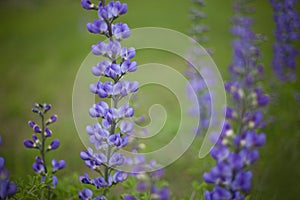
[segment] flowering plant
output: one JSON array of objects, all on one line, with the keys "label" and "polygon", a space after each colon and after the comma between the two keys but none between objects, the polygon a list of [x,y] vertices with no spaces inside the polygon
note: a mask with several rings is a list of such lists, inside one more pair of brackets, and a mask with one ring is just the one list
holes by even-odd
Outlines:
[{"label": "flowering plant", "polygon": [[211,156],[216,160],[216,164],[209,173],[204,173],[203,178],[206,182],[215,185],[213,191],[205,191],[205,197],[207,200],[228,199],[237,199],[242,200],[249,194],[251,187],[252,173],[249,167],[259,158],[259,153],[256,147],[262,146],[266,140],[266,135],[260,131],[266,124],[263,118],[263,107],[267,105],[269,99],[268,95],[264,94],[263,90],[259,85],[260,78],[264,68],[260,62],[260,52],[258,46],[259,39],[258,35],[254,34],[251,28],[254,20],[244,15],[253,9],[247,5],[247,1],[241,0],[235,2],[234,7],[236,14],[233,20],[234,25],[231,30],[232,34],[238,37],[233,42],[233,56],[232,63],[229,68],[233,79],[225,84],[226,91],[230,94],[232,102],[232,106],[226,109],[226,122],[221,135],[211,152]]},{"label": "flowering plant", "polygon": [[[130,30],[127,24],[123,23],[114,23],[118,17],[126,13],[128,9],[127,4],[111,1],[107,4],[102,0],[98,5],[94,4],[87,0],[81,0],[83,8],[90,10],[96,10],[98,14],[98,19],[93,22],[86,25],[89,32],[102,35],[109,39],[105,42],[99,42],[92,46],[92,54],[103,56],[108,60],[100,61],[97,65],[92,67],[92,75],[109,78],[111,80],[102,82],[100,79],[97,83],[90,85],[90,91],[100,97],[101,99],[106,98],[111,99],[112,103],[111,106],[102,100],[92,106],[89,111],[90,116],[94,118],[100,118],[100,121],[86,127],[86,132],[88,133],[90,142],[94,147],[95,151],[89,146],[87,150],[80,153],[80,157],[84,160],[86,165],[91,169],[97,172],[100,176],[92,179],[86,174],[80,177],[81,183],[93,185],[98,189],[102,190],[101,194],[94,199],[106,199],[106,195],[110,187],[124,181],[127,177],[127,173],[119,170],[115,170],[114,168],[124,163],[124,157],[119,150],[127,145],[129,137],[133,134],[133,125],[128,119],[134,116],[134,109],[127,104],[119,105],[120,100],[131,93],[135,93],[138,89],[139,84],[135,81],[131,82],[126,80],[122,80],[124,76],[128,73],[136,71],[137,67],[137,63],[131,60],[135,55],[135,48],[122,47],[120,41],[130,36]],[[86,188],[79,192],[80,199],[87,199],[92,198],[92,191]]]},{"label": "flowering plant", "polygon": [[274,19],[276,26],[274,33],[276,39],[273,48],[274,52],[272,66],[276,76],[279,80],[283,81],[290,81],[295,80],[296,70],[296,59],[299,54],[299,52],[296,47],[293,46],[293,43],[300,40],[300,32],[299,34],[300,26],[300,19],[297,12],[294,7],[296,6],[297,2],[296,0],[285,0],[281,1],[277,0],[269,0],[273,8],[274,14]]},{"label": "flowering plant", "polygon": [[39,156],[36,156],[35,161],[32,166],[33,170],[39,175],[41,176],[41,182],[46,184],[47,194],[46,192],[45,197],[43,193],[41,198],[51,199],[51,194],[53,189],[55,189],[57,185],[58,179],[54,174],[61,169],[65,168],[66,164],[64,160],[57,161],[56,159],[52,159],[51,164],[52,170],[50,171],[47,163],[46,154],[51,151],[57,149],[60,145],[59,139],[54,139],[47,147],[46,141],[52,136],[52,132],[48,126],[52,124],[57,121],[57,115],[52,115],[49,119],[45,119],[45,114],[51,109],[51,105],[46,103],[43,104],[35,103],[33,109],[32,107],[32,112],[38,114],[41,120],[41,125],[39,125],[33,121],[28,122],[29,126],[33,129],[34,134],[32,136],[32,140],[25,140],[23,145],[27,148],[36,149],[39,151]]}]

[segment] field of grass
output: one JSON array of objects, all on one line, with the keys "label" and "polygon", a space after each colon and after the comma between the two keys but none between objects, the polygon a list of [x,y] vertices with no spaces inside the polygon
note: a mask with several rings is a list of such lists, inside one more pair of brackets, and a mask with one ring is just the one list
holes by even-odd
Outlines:
[{"label": "field of grass", "polygon": [[[31,168],[36,152],[23,148],[23,140],[31,137],[31,131],[26,122],[37,118],[30,112],[33,102],[47,102],[53,105],[53,112],[59,115],[58,121],[53,127],[53,131],[56,137],[60,139],[62,144],[59,151],[51,153],[54,158],[67,160],[67,168],[59,175],[67,177],[75,174],[81,174],[87,170],[79,156],[79,152],[85,148],[82,144],[76,131],[72,115],[72,90],[76,74],[82,62],[90,51],[90,46],[99,40],[96,35],[89,34],[85,28],[86,23],[94,20],[95,15],[81,8],[79,1],[69,0],[54,0],[50,1],[40,0],[13,0],[8,2],[0,1],[0,100],[0,134],[3,138],[3,144],[0,148],[1,156],[6,157],[6,166],[9,170],[13,180],[33,173]],[[300,96],[300,79],[293,83],[281,84],[275,78],[271,69],[272,47],[273,38],[272,31],[274,27],[271,8],[267,0],[262,0],[255,3],[256,13],[252,16],[256,19],[255,32],[264,34],[268,39],[262,46],[263,60],[266,69],[263,85],[272,97],[267,115],[272,119],[272,123],[264,130],[268,139],[267,143],[261,150],[261,159],[255,164],[254,169],[253,199],[286,199],[290,200],[299,198],[300,194]],[[121,20],[127,23],[131,28],[146,27],[162,27],[172,29],[187,34],[191,23],[188,12],[192,5],[190,1],[174,0],[148,1],[144,0],[125,0],[130,10]],[[209,42],[204,45],[214,50],[213,58],[225,81],[229,78],[227,70],[231,56],[231,37],[229,33],[230,19],[232,15],[231,5],[232,1],[209,0],[204,10],[208,16],[204,22],[211,28],[208,34]],[[166,168],[166,178],[169,182],[174,195],[178,197],[187,196],[192,193],[191,182],[195,180],[202,181],[202,172],[207,171],[213,165],[210,158],[199,160],[192,149],[177,161]],[[168,97],[175,98],[161,87],[141,89],[139,104],[141,108],[138,113],[146,112],[152,103],[161,103],[167,107],[168,113],[168,120],[161,134],[173,135],[179,123],[177,105],[168,105]],[[143,50],[138,52],[136,60],[140,63],[149,63],[154,62],[169,65],[183,74],[187,68],[184,62],[165,52],[152,50]],[[300,76],[300,70],[297,68],[297,75]],[[151,141],[146,144],[151,148]]]}]

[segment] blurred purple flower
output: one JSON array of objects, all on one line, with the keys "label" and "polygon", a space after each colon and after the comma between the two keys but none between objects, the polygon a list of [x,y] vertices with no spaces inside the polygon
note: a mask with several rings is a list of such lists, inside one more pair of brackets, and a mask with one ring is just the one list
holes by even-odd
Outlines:
[{"label": "blurred purple flower", "polygon": [[276,41],[273,46],[273,50],[274,52],[272,66],[276,76],[279,80],[284,82],[287,81],[292,81],[296,79],[296,59],[299,55],[299,52],[296,47],[293,46],[293,43],[300,40],[300,19],[297,12],[296,7],[297,1],[285,0],[279,1],[281,0],[269,0],[272,5],[274,14],[274,19],[276,26],[274,33]]},{"label": "blurred purple flower", "polygon": [[216,160],[216,165],[208,172],[203,174],[203,178],[205,182],[215,185],[213,191],[205,191],[205,200],[232,199],[244,200],[251,190],[252,171],[251,173],[249,166],[255,162],[259,156],[259,152],[255,148],[259,147],[265,144],[266,140],[266,135],[259,130],[265,126],[263,110],[269,101],[269,96],[265,94],[263,90],[257,85],[263,72],[263,68],[260,62],[260,51],[257,45],[259,38],[252,30],[253,20],[243,15],[252,9],[244,2],[236,1],[233,6],[235,10],[236,14],[232,21],[234,25],[231,30],[232,34],[236,36],[232,44],[233,48],[233,56],[231,65],[228,67],[231,74],[231,80],[224,84],[225,89],[231,97],[232,106],[226,108],[225,115],[227,120],[224,126],[220,137],[211,152],[211,156]]}]

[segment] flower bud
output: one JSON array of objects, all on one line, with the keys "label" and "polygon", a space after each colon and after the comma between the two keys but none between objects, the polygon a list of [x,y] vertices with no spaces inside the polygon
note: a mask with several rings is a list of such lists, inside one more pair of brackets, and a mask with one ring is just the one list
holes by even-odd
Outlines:
[{"label": "flower bud", "polygon": [[48,151],[57,149],[60,145],[60,144],[59,140],[56,139],[52,141],[50,145],[49,145],[47,149]]},{"label": "flower bud", "polygon": [[27,148],[36,148],[36,146],[33,141],[29,140],[25,140],[24,142],[24,146]]}]

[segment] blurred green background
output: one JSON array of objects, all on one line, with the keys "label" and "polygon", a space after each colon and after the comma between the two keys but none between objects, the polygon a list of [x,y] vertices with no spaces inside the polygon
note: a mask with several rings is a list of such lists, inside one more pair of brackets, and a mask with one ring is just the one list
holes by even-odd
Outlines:
[{"label": "blurred green background", "polygon": [[[1,0],[0,5],[0,75],[0,134],[3,138],[3,144],[0,149],[1,155],[6,158],[6,166],[10,171],[13,180],[28,174],[33,174],[31,167],[37,152],[23,148],[23,140],[31,137],[31,131],[26,122],[32,119],[38,120],[30,110],[34,102],[47,102],[53,105],[52,113],[58,114],[59,118],[57,123],[52,127],[55,137],[60,139],[62,144],[59,151],[49,153],[50,157],[67,160],[67,168],[60,175],[65,177],[74,173],[82,174],[87,169],[79,157],[79,152],[84,149],[76,131],[72,116],[72,89],[76,73],[81,63],[90,51],[90,46],[101,38],[87,32],[85,24],[95,19],[96,14],[82,9],[79,0],[27,0],[19,1],[15,0],[5,1]],[[261,158],[253,167],[254,175],[252,199],[299,199],[300,193],[300,112],[299,81],[292,83],[282,84],[278,83],[271,70],[272,44],[274,39],[272,32],[274,25],[272,18],[272,10],[267,0],[261,0],[255,2],[256,13],[252,16],[256,19],[255,31],[266,35],[268,39],[262,46],[263,60],[266,69],[263,85],[272,97],[271,103],[269,107],[268,116],[273,118],[273,122],[264,130],[268,138],[267,144],[261,150]],[[191,24],[189,16],[189,10],[192,6],[191,1],[173,0],[147,1],[143,0],[127,0],[129,11],[121,20],[127,23],[132,28],[152,26],[173,29],[187,34]],[[212,56],[222,74],[224,81],[228,80],[227,66],[229,65],[231,56],[231,41],[232,37],[229,33],[230,19],[232,15],[231,5],[232,1],[208,0],[204,11],[208,15],[204,22],[210,27],[209,40],[204,46],[212,48],[215,52]],[[180,198],[192,194],[191,182],[195,180],[202,181],[202,171],[208,171],[213,164],[209,157],[201,160],[194,154],[187,152],[184,156],[166,169],[166,176],[174,195]],[[147,50],[137,54],[136,60],[140,63],[156,62],[169,65],[183,73],[186,69],[185,63],[164,52]],[[178,105],[169,105],[168,109],[173,111],[162,133],[170,136],[175,132],[179,119],[176,109]],[[159,102],[159,96],[168,92],[158,88],[149,88],[140,93],[144,98]],[[139,113],[147,112],[148,102],[144,106],[141,100]],[[297,68],[298,78],[300,73]],[[168,104],[167,99],[163,104]]]}]

